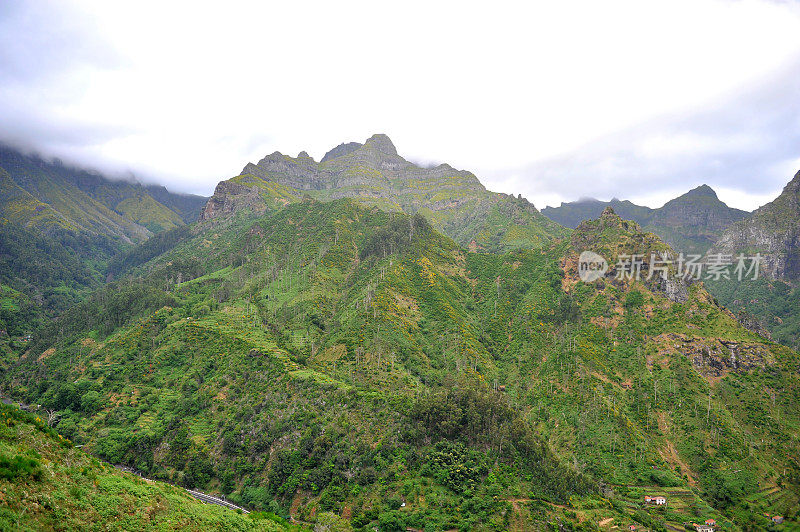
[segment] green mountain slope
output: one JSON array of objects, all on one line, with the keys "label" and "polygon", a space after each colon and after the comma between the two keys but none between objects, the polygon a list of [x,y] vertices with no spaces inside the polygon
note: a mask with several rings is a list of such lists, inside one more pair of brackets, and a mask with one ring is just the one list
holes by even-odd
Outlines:
[{"label": "green mountain slope", "polygon": [[648,207],[636,205],[627,200],[620,200],[615,198],[610,201],[603,201],[591,198],[587,198],[572,202],[562,202],[559,207],[546,207],[541,210],[544,215],[566,227],[576,228],[581,222],[598,218],[607,207],[611,207],[623,219],[636,221],[641,224],[645,223],[651,217],[654,210]]},{"label": "green mountain slope", "polygon": [[11,305],[2,313],[0,328],[15,336],[21,336],[32,332],[43,318],[56,315],[76,303],[93,288],[98,286],[97,275],[64,246],[54,240],[10,223],[0,224],[0,287],[16,292],[18,297],[26,303],[22,305]]},{"label": "green mountain slope", "polygon": [[[0,145],[0,283],[6,288],[15,290],[36,308],[32,316],[28,304],[18,307],[26,310],[4,312],[0,329],[21,335],[29,333],[43,320],[56,315],[79,300],[103,282],[110,258],[148,238],[155,232],[179,228],[195,219],[204,198],[169,193],[164,187],[151,186],[145,187],[135,182],[113,181],[95,173],[67,167],[56,161],[49,162]],[[157,201],[155,197],[167,202],[173,209]]]},{"label": "green mountain slope", "polygon": [[709,256],[721,254],[737,257],[740,253],[749,256],[759,253],[763,258],[758,279],[741,282],[736,279],[720,279],[709,283],[710,291],[724,304],[747,320],[770,331],[776,341],[800,349],[800,310],[798,284],[800,277],[800,172],[798,172],[775,200],[759,208],[746,218],[730,226],[709,251]]},{"label": "green mountain slope", "polygon": [[208,220],[242,209],[263,213],[308,195],[324,202],[342,198],[354,198],[366,205],[376,206],[388,212],[421,213],[432,225],[464,246],[471,245],[476,249],[495,250],[542,247],[566,235],[568,231],[541,215],[535,207],[524,199],[488,191],[471,172],[457,170],[445,164],[432,168],[423,168],[401,158],[387,135],[374,135],[363,144],[355,143],[343,144],[327,153],[319,164],[303,152],[295,158],[276,152],[253,164],[246,165],[241,175],[220,184],[204,210],[201,219]]},{"label": "green mountain slope", "polygon": [[[434,232],[424,218],[370,210],[342,200],[329,203],[301,202],[259,221],[213,228],[149,263],[145,284],[112,287],[68,312],[54,330],[63,330],[63,340],[39,362],[32,354],[47,344],[37,344],[22,363],[16,384],[73,413],[58,428],[108,459],[126,461],[147,472],[191,486],[217,490],[252,506],[285,511],[294,506],[303,521],[322,511],[350,509],[356,523],[401,518],[393,501],[406,499],[409,523],[470,523],[483,526],[502,517],[508,503],[494,499],[496,492],[511,498],[507,480],[486,480],[487,476],[511,479],[521,470],[528,478],[514,487],[555,502],[591,490],[591,483],[558,462],[501,394],[491,391],[476,371],[461,376],[461,384],[448,386],[453,393],[435,392],[450,376],[450,354],[466,367],[477,357],[492,359],[478,340],[477,320],[465,307],[471,288],[457,266],[464,254],[452,241]],[[436,338],[460,324],[464,331],[463,345],[441,346]],[[53,378],[36,385],[26,377],[42,362],[53,370]],[[119,417],[115,396],[127,397],[136,393],[130,416]],[[72,392],[63,387],[76,367],[99,369],[82,375]],[[463,518],[453,503],[465,495],[477,509]],[[417,306],[420,312],[399,321],[405,304]],[[402,284],[377,281],[405,277],[406,270],[416,273]],[[90,406],[83,399],[87,394],[98,401]],[[169,292],[163,292],[165,278],[171,280]],[[440,465],[424,467],[431,458]]]},{"label": "green mountain slope", "polygon": [[[70,229],[112,237],[127,242],[141,242],[151,233],[173,228],[183,223],[183,217],[189,217],[191,212],[195,212],[205,198],[172,194],[156,187],[147,187],[135,182],[109,179],[97,173],[66,166],[58,161],[48,162],[36,156],[26,155],[7,146],[0,146],[0,166],[8,175],[2,179],[9,179],[32,196],[33,200],[47,205],[64,219]],[[53,223],[36,223],[36,228],[47,233]],[[28,217],[19,220],[7,216],[11,220],[27,225],[35,222]],[[158,195],[173,206],[174,210],[155,199],[154,195]]]},{"label": "green mountain slope", "polygon": [[119,530],[257,530],[278,531],[287,529],[275,522],[254,516],[242,515],[218,506],[206,505],[187,494],[184,490],[156,482],[146,481],[128,473],[123,473],[75,448],[70,441],[57,434],[40,418],[6,405],[0,406],[0,530],[100,530],[112,525]]},{"label": "green mountain slope", "polygon": [[[800,410],[797,353],[746,330],[700,286],[678,278],[616,279],[618,256],[669,251],[667,244],[609,211],[549,247],[498,254],[469,252],[439,232],[425,216],[386,211],[347,200],[300,200],[268,212],[262,198],[280,200],[286,188],[256,188],[261,217],[244,208],[217,216],[129,261],[130,274],[72,309],[37,337],[20,359],[7,359],[2,381],[5,390],[63,413],[57,430],[108,460],[124,462],[160,478],[226,495],[232,500],[312,521],[331,511],[358,527],[447,529],[451,528],[531,530],[557,518],[658,528],[713,517],[730,528],[766,526],[764,510],[793,517],[800,491]],[[577,274],[578,254],[589,249],[606,257],[612,266],[603,279],[584,284]],[[674,504],[664,511],[644,506],[641,496],[651,492],[668,493]],[[211,201],[218,215],[227,203]]]},{"label": "green mountain slope", "polygon": [[636,205],[626,200],[622,201],[616,199],[606,202],[591,199],[568,203],[564,203],[558,208],[547,207],[541,211],[546,216],[568,227],[577,227],[581,221],[596,218],[606,207],[610,207],[623,218],[633,220],[642,225],[645,230],[655,233],[676,250],[688,254],[704,254],[728,226],[746,216],[747,212],[729,207],[719,200],[715,192],[708,185],[702,185],[656,209]]}]

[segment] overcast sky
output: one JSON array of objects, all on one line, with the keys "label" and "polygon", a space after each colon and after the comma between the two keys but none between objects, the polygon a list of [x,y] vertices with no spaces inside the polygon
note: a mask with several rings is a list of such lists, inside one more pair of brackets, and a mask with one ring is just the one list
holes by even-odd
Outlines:
[{"label": "overcast sky", "polygon": [[489,189],[523,195],[540,207],[583,197],[624,198],[655,206],[704,182],[714,187],[725,202],[749,210],[772,199],[800,167],[800,4],[787,1],[623,1],[549,2],[540,4],[444,2],[280,2],[255,6],[234,2],[26,2],[0,1],[0,139],[83,165],[166,184],[171,189],[209,195],[218,181],[237,175],[244,165],[276,150],[294,155],[305,149],[318,160],[328,149],[344,141],[363,141],[374,132],[387,133],[405,158],[421,163],[444,162],[475,172]]}]

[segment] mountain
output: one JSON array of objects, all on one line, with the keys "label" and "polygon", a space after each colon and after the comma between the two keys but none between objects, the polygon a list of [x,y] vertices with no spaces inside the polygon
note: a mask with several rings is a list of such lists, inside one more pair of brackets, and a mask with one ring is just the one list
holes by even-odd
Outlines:
[{"label": "mountain", "polygon": [[0,403],[0,491],[3,495],[3,503],[0,509],[0,530],[86,530],[96,528],[100,522],[116,521],[114,526],[130,530],[255,530],[278,531],[289,529],[274,520],[239,514],[216,505],[205,505],[182,490],[159,482],[147,481],[103,463],[81,451],[51,428],[40,417]]},{"label": "mountain", "polygon": [[598,218],[606,207],[610,207],[623,219],[636,221],[641,224],[645,223],[655,210],[645,206],[639,206],[627,200],[620,200],[615,198],[610,201],[603,201],[591,198],[586,198],[571,202],[562,202],[559,207],[546,207],[541,211],[544,215],[566,227],[575,228],[584,220],[592,220]]},{"label": "mountain", "polygon": [[669,202],[655,211],[645,224],[645,229],[651,230],[676,248],[689,254],[703,254],[716,240],[723,231],[733,223],[747,216],[748,212],[729,207],[719,199],[711,187],[702,185]]},{"label": "mountain", "polygon": [[709,251],[707,257],[725,255],[735,258],[740,254],[752,256],[759,252],[763,258],[757,279],[747,279],[744,283],[734,277],[729,279],[722,278],[708,283],[710,289],[721,302],[742,316],[743,320],[750,321],[770,331],[777,341],[800,349],[800,290],[797,285],[800,278],[800,172],[798,172],[775,200],[759,208],[750,215],[727,228]]},{"label": "mountain", "polygon": [[597,217],[605,207],[612,207],[622,218],[634,220],[648,230],[658,235],[678,251],[687,254],[704,254],[728,226],[746,216],[747,212],[729,207],[719,199],[713,189],[707,185],[702,185],[656,209],[636,205],[626,200],[622,201],[615,199],[609,202],[604,202],[592,199],[569,203],[563,203],[558,208],[546,207],[541,213],[568,227],[577,227],[581,220]]},{"label": "mountain", "polygon": [[[426,215],[383,210],[348,199],[294,198],[278,209],[253,201],[261,215],[239,216],[252,186],[236,197],[223,193],[209,202],[203,222],[139,255],[122,275],[42,329],[27,346],[1,360],[0,385],[6,393],[62,414],[56,430],[107,461],[126,464],[157,478],[222,495],[239,504],[313,522],[332,512],[355,528],[521,530],[601,522],[661,529],[712,517],[729,530],[767,528],[764,511],[793,518],[800,499],[800,402],[800,357],[746,329],[703,288],[667,267],[662,278],[655,267],[642,264],[640,278],[624,275],[624,256],[671,253],[669,245],[609,209],[546,247],[474,254],[438,230]],[[581,253],[598,254],[609,267],[594,283],[581,281]],[[256,194],[261,200],[304,189],[259,178],[266,186]],[[666,512],[643,504],[644,494],[664,494],[672,501]],[[235,179],[219,186],[236,190]]]},{"label": "mountain", "polygon": [[[3,186],[14,189],[12,205],[8,205],[9,198],[4,194],[2,208],[6,219],[48,233],[55,225],[75,231],[106,236],[125,242],[141,242],[151,233],[173,228],[184,223],[193,221],[205,199],[199,196],[174,194],[159,186],[145,186],[133,181],[113,180],[95,172],[66,166],[58,160],[47,161],[35,155],[27,155],[8,146],[0,146],[0,177]],[[37,214],[44,208],[41,203],[49,207],[41,217]],[[27,198],[23,197],[23,191],[29,194]]]},{"label": "mountain", "polygon": [[793,282],[800,280],[800,172],[798,172],[775,200],[759,208],[750,215],[727,228],[709,252],[714,253],[733,254],[744,253],[748,254],[761,253],[764,257],[763,271],[772,278]]},{"label": "mountain", "polygon": [[295,158],[276,152],[265,157],[256,164],[248,163],[240,175],[220,183],[202,213],[201,220],[211,220],[244,209],[260,214],[298,201],[307,195],[321,201],[330,201],[343,198],[353,198],[366,205],[375,206],[387,211],[423,215],[433,226],[458,242],[475,250],[504,250],[525,247],[542,247],[569,234],[564,228],[546,218],[524,198],[489,192],[472,173],[441,164],[433,168],[423,168],[406,160],[398,154],[391,140],[386,135],[376,134],[362,144],[353,142],[340,145],[329,151],[318,164],[304,151]]},{"label": "mountain", "polygon": [[92,289],[100,285],[106,273],[106,265],[113,256],[144,241],[154,233],[182,227],[196,219],[205,198],[171,193],[157,185],[145,186],[132,181],[111,180],[95,172],[69,167],[57,161],[47,161],[35,155],[27,155],[10,147],[0,145],[0,290],[4,295],[0,302],[0,330],[17,334],[32,332],[39,320],[56,315],[78,301]]}]

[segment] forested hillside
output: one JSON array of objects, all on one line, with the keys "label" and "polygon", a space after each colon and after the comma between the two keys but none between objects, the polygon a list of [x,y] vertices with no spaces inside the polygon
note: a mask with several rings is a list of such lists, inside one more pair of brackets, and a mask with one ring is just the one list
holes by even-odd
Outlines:
[{"label": "forested hillside", "polygon": [[76,448],[73,444],[48,426],[45,420],[11,406],[0,404],[0,526],[2,530],[32,531],[37,530],[80,530],[99,529],[113,522],[115,527],[132,530],[247,530],[280,531],[289,529],[288,523],[262,515],[241,515],[218,506],[208,506],[193,498],[182,489],[141,479],[129,473],[123,473]]},{"label": "forested hillside", "polygon": [[[36,155],[30,155],[0,144],[0,330],[11,337],[30,334],[42,321],[56,316],[100,286],[109,272],[109,262],[119,254],[146,240],[155,233],[180,228],[196,220],[205,199],[199,196],[174,194],[159,186],[145,186],[133,181],[112,180],[96,172],[70,167],[56,160],[45,160]],[[5,343],[5,336],[0,332],[0,344]]]},{"label": "forested hillside", "polygon": [[[800,475],[798,355],[747,331],[700,286],[678,278],[626,280],[614,265],[601,280],[585,284],[577,275],[578,254],[586,249],[602,254],[613,265],[618,255],[670,251],[666,244],[610,211],[545,248],[497,254],[472,253],[437,231],[426,216],[384,211],[345,200],[322,202],[306,199],[264,210],[237,209],[208,219],[184,234],[177,233],[125,259],[122,276],[70,310],[35,337],[28,350],[4,369],[4,390],[62,413],[58,431],[109,461],[126,463],[157,477],[221,494],[252,508],[290,514],[306,522],[330,511],[358,527],[448,529],[530,529],[550,522],[638,524],[657,529],[712,516],[731,528],[766,527],[765,511],[795,516]],[[676,504],[658,512],[642,502],[643,493],[670,493]]]}]

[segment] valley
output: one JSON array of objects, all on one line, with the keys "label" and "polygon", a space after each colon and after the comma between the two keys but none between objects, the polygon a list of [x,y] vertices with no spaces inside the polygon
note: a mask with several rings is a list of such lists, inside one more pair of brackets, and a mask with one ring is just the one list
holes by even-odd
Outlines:
[{"label": "valley", "polygon": [[[49,307],[29,287],[28,260],[6,263],[0,386],[4,394],[57,415],[50,423],[16,420],[42,429],[3,433],[3,458],[51,450],[47,438],[64,438],[105,461],[129,466],[151,478],[222,497],[251,511],[246,517],[220,508],[172,522],[173,511],[141,517],[142,527],[199,527],[236,528],[324,526],[331,530],[543,530],[557,528],[572,530],[682,530],[712,518],[725,530],[772,529],[774,514],[793,527],[800,502],[800,356],[779,332],[775,341],[743,319],[722,285],[687,280],[672,266],[660,276],[626,277],[615,258],[676,252],[683,241],[702,253],[725,223],[748,224],[742,211],[708,214],[720,208],[714,192],[701,187],[667,205],[688,204],[673,215],[651,213],[641,225],[607,207],[568,228],[546,218],[525,199],[487,191],[473,174],[444,165],[424,169],[401,158],[385,134],[334,148],[318,163],[302,152],[297,158],[273,153],[218,186],[195,220],[179,214],[152,237],[138,214],[140,233],[111,233],[101,238],[129,239],[100,263],[73,253],[75,264],[58,261],[74,279],[47,272],[37,274],[72,288],[67,304]],[[579,254],[589,249],[607,259],[611,268],[595,282],[583,282],[578,271]],[[691,230],[664,223],[675,238],[649,232],[654,220],[687,220],[687,208],[697,213]],[[69,487],[47,475],[26,482],[51,498]],[[31,218],[6,223],[19,242],[30,239]],[[4,520],[41,519],[14,502]],[[22,497],[22,483],[0,484],[6,497]],[[664,496],[665,507],[645,502],[644,496]],[[55,453],[52,464],[74,460]]]}]

